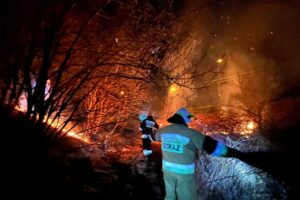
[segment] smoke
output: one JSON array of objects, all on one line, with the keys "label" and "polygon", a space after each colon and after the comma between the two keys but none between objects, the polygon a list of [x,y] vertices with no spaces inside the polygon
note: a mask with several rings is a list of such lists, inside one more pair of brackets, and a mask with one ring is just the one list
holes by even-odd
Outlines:
[{"label": "smoke", "polygon": [[[237,10],[233,7],[229,9],[225,9],[221,15],[219,37],[215,42],[215,47],[221,49],[232,56],[228,58],[229,62],[236,64],[236,67],[243,72],[254,70],[258,68],[265,70],[270,70],[267,74],[273,78],[264,77],[269,81],[274,81],[266,85],[266,79],[260,81],[261,75],[251,77],[253,82],[258,81],[265,87],[267,86],[270,91],[274,86],[283,93],[287,90],[291,91],[299,86],[300,69],[299,64],[299,51],[300,40],[298,36],[300,32],[300,28],[297,24],[300,17],[300,11],[295,3],[276,3],[275,1],[271,3],[251,3],[238,5],[241,9]],[[280,94],[271,94],[275,96]],[[229,70],[232,66],[228,66]]]},{"label": "smoke", "polygon": [[[193,21],[188,23],[185,30],[190,30],[190,32],[197,32],[197,40],[202,42],[192,50],[196,53],[191,58],[193,64],[198,72],[211,71],[204,76],[195,78],[195,86],[201,88],[195,100],[196,104],[200,106],[217,103],[216,98],[218,98],[217,84],[221,84],[221,93],[223,104],[231,104],[235,101],[245,101],[241,103],[253,109],[255,102],[269,101],[273,99],[283,98],[300,95],[300,84],[299,80],[300,76],[300,57],[299,53],[300,47],[300,26],[298,25],[300,17],[299,3],[294,1],[276,1],[227,1],[221,4],[217,3],[209,5],[206,9],[199,10],[193,14]],[[221,80],[205,85],[202,84],[213,80]],[[220,58],[224,59],[220,65],[216,61]],[[252,102],[248,102],[246,98],[252,97]],[[202,95],[204,89],[206,95]],[[244,100],[241,100],[241,96],[244,96]],[[205,55],[205,58],[200,56]]]},{"label": "smoke", "polygon": [[[222,101],[222,105],[237,105],[245,107],[252,111],[256,110],[258,104],[275,99],[300,95],[300,84],[298,80],[300,76],[299,55],[300,40],[298,36],[300,32],[300,26],[297,26],[300,16],[299,3],[292,1],[270,0],[243,0],[217,1],[197,0],[180,1],[174,0],[174,12],[176,16],[174,31],[169,39],[179,45],[173,45],[174,48],[168,50],[162,63],[170,71],[182,75],[181,71],[188,71],[193,78],[192,87],[197,88],[193,91],[195,96],[191,97],[191,92],[177,92],[181,95],[175,99],[183,98],[187,100],[184,106],[192,107],[199,107],[205,109],[214,107]],[[158,102],[169,105],[166,101],[156,100],[150,105],[160,110],[164,108]],[[158,100],[162,96],[168,98],[167,89],[158,96]],[[216,63],[222,57],[223,63]],[[190,71],[184,69],[195,68]]]}]

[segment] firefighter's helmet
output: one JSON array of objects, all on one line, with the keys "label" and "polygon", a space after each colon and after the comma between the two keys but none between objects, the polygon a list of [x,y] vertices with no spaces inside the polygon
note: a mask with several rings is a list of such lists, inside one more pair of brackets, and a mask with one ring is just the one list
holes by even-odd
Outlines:
[{"label": "firefighter's helmet", "polygon": [[186,124],[191,122],[191,118],[195,116],[193,115],[185,108],[181,108],[177,110],[176,113],[177,114],[181,116]]},{"label": "firefighter's helmet", "polygon": [[139,120],[142,121],[146,119],[148,115],[146,115],[148,114],[144,112],[139,115]]}]

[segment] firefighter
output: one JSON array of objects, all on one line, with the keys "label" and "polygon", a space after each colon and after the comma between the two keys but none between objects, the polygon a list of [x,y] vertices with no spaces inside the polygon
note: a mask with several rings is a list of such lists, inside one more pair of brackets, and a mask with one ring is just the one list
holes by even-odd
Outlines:
[{"label": "firefighter", "polygon": [[199,150],[204,150],[210,154],[216,156],[232,156],[236,155],[237,151],[226,146],[210,137],[204,135],[196,130],[189,128],[187,124],[189,124],[194,116],[185,108],[180,108],[176,113],[167,120],[171,124],[158,130],[156,134],[156,140],[161,141],[162,145],[161,150],[162,148],[163,158],[162,165],[164,176],[164,180],[166,192],[165,200],[197,200],[198,198],[197,185],[195,173],[195,161]]},{"label": "firefighter", "polygon": [[145,157],[146,155],[147,160],[151,160],[152,156],[151,141],[155,140],[154,139],[154,134],[155,130],[159,128],[159,126],[156,122],[151,115],[148,115],[144,113],[139,116],[139,119],[141,120],[140,129],[141,133],[142,131],[142,141],[143,153]]}]

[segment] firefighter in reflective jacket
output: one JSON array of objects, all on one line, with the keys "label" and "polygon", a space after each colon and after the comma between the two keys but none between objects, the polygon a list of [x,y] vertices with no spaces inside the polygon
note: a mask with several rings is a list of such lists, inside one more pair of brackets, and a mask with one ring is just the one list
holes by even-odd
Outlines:
[{"label": "firefighter in reflective jacket", "polygon": [[164,174],[164,178],[166,193],[165,200],[198,200],[198,190],[195,173],[195,164],[196,156],[199,150],[203,150],[215,156],[234,156],[236,151],[209,137],[196,130],[190,128],[186,125],[190,123],[193,116],[186,108],[180,108],[176,113],[167,120],[171,125],[166,126],[158,130],[156,134],[156,140],[161,141],[163,157],[162,166]]},{"label": "firefighter in reflective jacket", "polygon": [[148,158],[146,159],[150,160],[152,156],[151,141],[155,140],[154,139],[154,131],[159,128],[159,126],[150,114],[148,117],[146,114],[143,114],[139,116],[139,117],[141,121],[140,128],[141,133],[142,131],[142,138],[143,154]]}]

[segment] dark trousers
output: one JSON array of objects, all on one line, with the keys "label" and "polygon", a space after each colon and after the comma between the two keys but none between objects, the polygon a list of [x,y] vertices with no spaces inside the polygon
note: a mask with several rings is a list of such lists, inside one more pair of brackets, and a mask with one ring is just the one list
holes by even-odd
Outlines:
[{"label": "dark trousers", "polygon": [[151,150],[151,140],[148,138],[142,138],[143,151],[144,150]]},{"label": "dark trousers", "polygon": [[144,138],[142,139],[143,149],[143,153],[147,158],[151,158],[152,156],[151,141],[149,138]]}]

